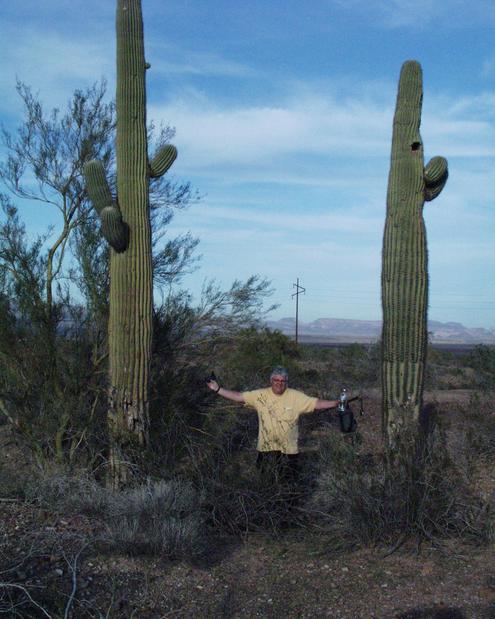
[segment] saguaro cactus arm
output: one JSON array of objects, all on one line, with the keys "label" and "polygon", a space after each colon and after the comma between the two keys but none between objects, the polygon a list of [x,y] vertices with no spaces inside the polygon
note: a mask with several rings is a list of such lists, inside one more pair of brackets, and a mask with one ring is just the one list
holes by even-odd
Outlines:
[{"label": "saguaro cactus arm", "polygon": [[161,148],[158,151],[151,161],[150,164],[150,177],[155,178],[162,176],[171,167],[177,156],[177,149],[172,145],[166,145]]},{"label": "saguaro cactus arm", "polygon": [[101,230],[103,235],[113,249],[118,252],[123,252],[127,248],[129,235],[128,232],[128,226],[123,222],[121,213],[117,204],[113,199],[105,174],[103,166],[100,161],[94,160],[85,164],[84,171],[89,198],[98,214],[101,224]]},{"label": "saguaro cactus arm", "polygon": [[448,179],[448,166],[447,161],[444,157],[438,156],[431,159],[425,167],[424,171],[425,189],[425,200],[430,201],[436,198],[442,191]]}]

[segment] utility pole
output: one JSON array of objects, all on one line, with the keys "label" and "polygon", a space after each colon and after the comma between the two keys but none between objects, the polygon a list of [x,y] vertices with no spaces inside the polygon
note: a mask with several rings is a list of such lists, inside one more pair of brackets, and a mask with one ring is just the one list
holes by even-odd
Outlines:
[{"label": "utility pole", "polygon": [[298,341],[298,301],[299,295],[305,293],[306,289],[299,285],[299,278],[297,278],[297,283],[293,283],[293,288],[296,288],[296,292],[292,294],[292,298],[296,297],[296,315],[295,336],[295,342],[297,347]]}]

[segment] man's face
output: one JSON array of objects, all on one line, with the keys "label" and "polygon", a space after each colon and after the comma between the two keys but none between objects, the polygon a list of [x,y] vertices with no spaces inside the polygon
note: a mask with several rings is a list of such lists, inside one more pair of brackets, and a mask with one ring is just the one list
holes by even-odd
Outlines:
[{"label": "man's face", "polygon": [[283,394],[287,387],[287,380],[284,376],[280,375],[274,375],[271,379],[271,387],[274,394],[279,395]]}]

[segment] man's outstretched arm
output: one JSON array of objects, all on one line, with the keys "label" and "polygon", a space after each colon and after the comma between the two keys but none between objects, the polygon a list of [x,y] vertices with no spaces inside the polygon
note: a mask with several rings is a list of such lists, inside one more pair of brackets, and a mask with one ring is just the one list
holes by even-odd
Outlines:
[{"label": "man's outstretched arm", "polygon": [[339,400],[328,400],[318,399],[315,406],[315,410],[320,410],[325,409],[334,408],[338,407],[339,403]]},{"label": "man's outstretched arm", "polygon": [[219,395],[227,399],[243,404],[246,404],[242,393],[240,392],[228,390],[222,387],[218,384],[216,380],[209,380],[206,385],[213,391]]}]

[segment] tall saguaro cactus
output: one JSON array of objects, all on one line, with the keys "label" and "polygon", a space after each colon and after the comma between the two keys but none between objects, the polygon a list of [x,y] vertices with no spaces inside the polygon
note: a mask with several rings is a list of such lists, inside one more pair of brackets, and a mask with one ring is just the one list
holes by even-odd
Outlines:
[{"label": "tall saguaro cactus", "polygon": [[427,343],[428,278],[426,233],[423,216],[424,202],[436,198],[446,183],[448,174],[447,161],[442,157],[435,157],[424,167],[423,145],[420,134],[421,111],[423,94],[421,65],[415,61],[408,61],[403,64],[400,77],[393,127],[392,149],[387,198],[387,211],[383,243],[382,270],[382,297],[383,315],[382,356],[383,429],[389,447],[394,447],[403,427],[418,420],[422,405]]},{"label": "tall saguaro cactus", "polygon": [[141,0],[117,0],[116,30],[117,46],[117,89],[116,93],[117,131],[116,157],[117,163],[117,198],[113,199],[101,162],[93,161],[87,164],[85,171],[88,194],[100,218],[102,232],[111,247],[110,270],[110,311],[108,333],[109,357],[109,405],[108,414],[110,445],[110,478],[114,486],[121,486],[127,481],[133,450],[143,448],[148,440],[149,410],[148,386],[152,336],[152,254],[149,206],[149,182],[151,177],[162,176],[172,164],[177,154],[174,146],[168,145],[159,150],[152,162],[148,158],[146,107],[145,72],[150,66],[145,62]]}]

